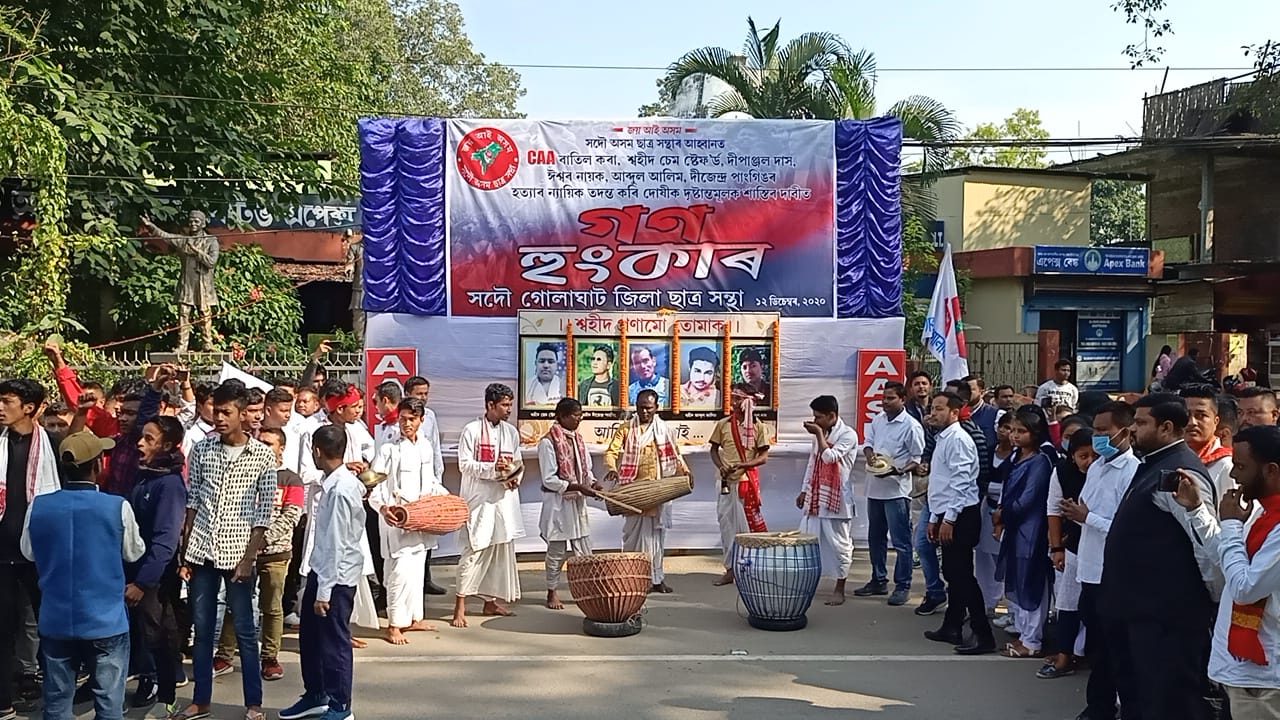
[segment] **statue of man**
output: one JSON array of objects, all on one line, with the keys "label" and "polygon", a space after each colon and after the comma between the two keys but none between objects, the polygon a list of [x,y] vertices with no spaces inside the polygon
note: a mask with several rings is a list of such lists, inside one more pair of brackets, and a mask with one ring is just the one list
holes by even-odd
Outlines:
[{"label": "statue of man", "polygon": [[206,232],[207,216],[203,211],[193,210],[189,214],[186,234],[169,233],[157,227],[149,217],[144,216],[141,221],[155,237],[161,240],[180,258],[182,271],[176,294],[176,298],[179,305],[180,324],[177,352],[184,352],[188,350],[193,310],[196,318],[195,322],[201,325],[205,350],[214,350],[211,315],[218,302],[214,281],[214,274],[220,250],[219,243],[216,237]]},{"label": "statue of man", "polygon": [[365,342],[366,314],[362,307],[363,295],[363,236],[356,237],[352,230],[348,229],[344,234],[343,243],[346,253],[346,268],[351,274],[352,290],[349,308],[352,312],[353,330],[362,347]]}]

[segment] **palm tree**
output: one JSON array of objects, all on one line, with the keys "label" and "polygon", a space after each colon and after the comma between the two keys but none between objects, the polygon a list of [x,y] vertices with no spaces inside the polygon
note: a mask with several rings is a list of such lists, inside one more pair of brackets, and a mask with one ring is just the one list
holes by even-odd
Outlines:
[{"label": "palm tree", "polygon": [[742,112],[757,118],[794,119],[832,117],[835,88],[831,84],[830,70],[849,56],[849,48],[840,37],[832,33],[818,32],[804,33],[779,47],[780,20],[762,37],[753,19],[748,18],[749,30],[742,56],[720,47],[706,47],[689,52],[671,65],[664,81],[672,95],[686,78],[707,74],[722,81],[732,89],[713,99],[707,107],[711,117],[717,117],[732,112]]}]

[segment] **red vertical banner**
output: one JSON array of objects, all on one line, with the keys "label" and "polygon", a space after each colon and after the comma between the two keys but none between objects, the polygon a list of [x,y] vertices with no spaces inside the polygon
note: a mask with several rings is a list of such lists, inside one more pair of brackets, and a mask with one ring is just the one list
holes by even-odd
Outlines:
[{"label": "red vertical banner", "polygon": [[369,349],[365,351],[364,366],[367,423],[372,432],[377,421],[376,398],[376,390],[379,385],[389,380],[394,380],[402,386],[411,377],[418,374],[418,365],[417,350],[413,348],[401,348],[397,349]]},{"label": "red vertical banner", "polygon": [[882,411],[882,401],[885,385],[890,381],[905,382],[906,356],[905,350],[864,350],[857,351],[857,412],[856,429],[860,441],[864,441],[866,436],[865,429],[873,417]]}]

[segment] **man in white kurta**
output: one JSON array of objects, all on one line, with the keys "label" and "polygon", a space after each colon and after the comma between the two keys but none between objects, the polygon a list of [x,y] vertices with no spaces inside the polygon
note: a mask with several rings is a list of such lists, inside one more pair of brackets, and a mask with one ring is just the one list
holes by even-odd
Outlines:
[{"label": "man in white kurta", "polygon": [[[636,411],[630,421],[619,425],[605,453],[606,480],[624,485],[633,482],[643,482],[689,473],[673,436],[664,422],[657,416],[658,393],[651,389],[644,389],[637,394]],[[671,593],[672,589],[666,584],[663,563],[666,530],[672,526],[672,509],[668,502],[641,515],[626,514],[623,529],[623,550],[629,552],[643,552],[649,555],[652,563],[652,592]]]},{"label": "man in white kurta", "polygon": [[562,398],[556,406],[556,423],[537,445],[543,498],[539,527],[541,536],[547,544],[545,567],[547,583],[547,608],[555,610],[564,609],[558,593],[563,568],[569,554],[583,556],[592,554],[589,524],[585,497],[595,495],[594,490],[602,488],[594,476],[590,458],[583,439],[577,431],[582,418],[582,405],[574,398]]},{"label": "man in white kurta", "polygon": [[499,601],[515,602],[520,596],[514,541],[525,536],[518,491],[523,472],[517,428],[506,422],[512,411],[514,394],[508,386],[495,383],[487,387],[485,393],[485,415],[465,425],[459,437],[458,462],[462,478],[460,495],[465,499],[469,508],[469,521],[459,532],[460,556],[457,573],[458,582],[454,615],[451,624],[455,627],[467,627],[465,600],[469,595],[480,595],[484,600],[483,614],[507,616],[514,614]]},{"label": "man in white kurta", "polygon": [[388,642],[395,645],[407,644],[406,631],[434,630],[433,626],[426,622],[422,592],[429,552],[437,547],[437,536],[399,528],[389,522],[389,508],[413,502],[424,497],[448,494],[442,482],[444,469],[435,463],[439,452],[432,438],[423,434],[424,407],[420,399],[408,398],[399,403],[397,418],[399,438],[381,446],[371,467],[375,472],[385,474],[385,480],[368,496],[369,505],[380,514],[380,537],[384,569],[384,582],[387,592]]},{"label": "man in white kurta", "polygon": [[814,420],[804,423],[805,429],[814,436],[814,450],[810,456],[797,506],[803,513],[799,531],[818,536],[823,574],[836,580],[832,597],[826,601],[826,605],[842,605],[845,600],[845,584],[852,558],[853,546],[851,531],[852,520],[855,514],[852,478],[858,442],[856,431],[840,419],[837,398],[828,395],[815,398],[810,404]]}]

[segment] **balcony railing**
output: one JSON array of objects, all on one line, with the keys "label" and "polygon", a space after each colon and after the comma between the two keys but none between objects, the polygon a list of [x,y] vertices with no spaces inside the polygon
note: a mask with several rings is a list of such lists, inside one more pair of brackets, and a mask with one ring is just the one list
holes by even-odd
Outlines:
[{"label": "balcony railing", "polygon": [[1240,116],[1240,110],[1232,100],[1241,89],[1250,86],[1251,82],[1219,79],[1205,83],[1144,98],[1143,138],[1149,140],[1163,140],[1181,138],[1211,136],[1229,128],[1236,133],[1256,131],[1252,119]]}]

